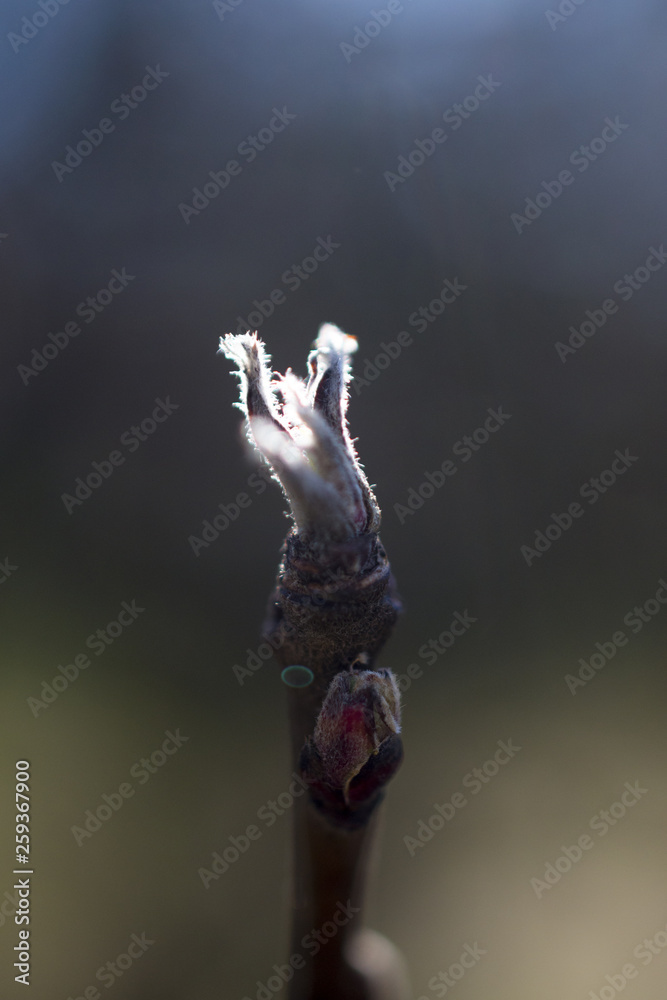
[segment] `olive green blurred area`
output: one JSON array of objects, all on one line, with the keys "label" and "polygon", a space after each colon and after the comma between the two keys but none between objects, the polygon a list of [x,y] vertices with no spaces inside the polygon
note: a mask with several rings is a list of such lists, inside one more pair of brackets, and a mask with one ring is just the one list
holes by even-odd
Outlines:
[{"label": "olive green blurred area", "polygon": [[[306,375],[306,358],[321,322],[333,322],[359,339],[349,406],[350,430],[383,512],[382,533],[406,612],[377,663],[396,671],[403,694],[404,764],[388,790],[363,920],[395,942],[407,960],[415,1000],[452,994],[459,998],[663,1000],[667,951],[665,664],[667,573],[665,506],[665,277],[660,268],[665,212],[665,10],[658,2],[580,4],[560,22],[535,2],[406,3],[352,55],[345,48],[373,17],[364,3],[266,2],[165,4],[66,5],[22,45],[8,39],[0,79],[8,96],[2,163],[2,519],[0,531],[0,996],[23,996],[15,981],[15,761],[30,763],[30,996],[45,1000],[101,995],[133,1000],[257,1000],[288,995],[276,972],[289,961],[291,782],[285,689],[274,661],[258,659],[260,629],[289,522],[278,486],[263,482],[244,438],[236,381],[217,340],[254,313],[276,370]],[[187,222],[178,208],[236,156],[243,170]],[[52,169],[107,114],[117,126],[67,174]],[[167,77],[123,118],[108,109],[158,64]],[[250,160],[237,147],[285,109],[296,117]],[[518,230],[512,220],[569,166],[574,180]],[[76,307],[109,286],[113,270],[135,276],[86,324]],[[443,116],[489,76],[498,84],[454,129]],[[28,378],[22,371],[78,314],[82,330]],[[607,119],[627,126],[579,171],[569,156],[601,136]],[[11,0],[0,16],[7,37],[39,9]],[[433,152],[412,156],[440,126],[448,136]]]}]

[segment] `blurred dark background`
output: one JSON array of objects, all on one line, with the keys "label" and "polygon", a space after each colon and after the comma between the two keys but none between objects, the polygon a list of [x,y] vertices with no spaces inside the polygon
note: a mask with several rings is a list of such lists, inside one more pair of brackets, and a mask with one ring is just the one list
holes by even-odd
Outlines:
[{"label": "blurred dark background", "polygon": [[[666,7],[656,0],[551,4],[526,0],[378,3],[336,0],[68,3],[6,0],[1,15],[3,119],[0,275],[3,290],[1,583],[3,868],[0,872],[2,995],[14,996],[12,890],[14,761],[31,763],[33,996],[81,997],[103,965],[125,951],[133,932],[156,942],[108,987],[125,1000],[251,999],[288,955],[289,812],[206,890],[198,873],[290,785],[284,688],[271,662],[240,686],[232,670],[253,651],[288,524],[279,490],[255,488],[230,365],[217,351],[218,339],[280,290],[259,329],[277,370],[301,373],[320,323],[332,321],[360,340],[354,368],[368,382],[351,389],[350,426],[385,517],[382,532],[407,610],[380,661],[403,675],[411,662],[424,668],[404,695],[405,762],[387,797],[382,847],[369,896],[367,921],[399,944],[408,961],[415,996],[437,996],[429,982],[476,942],[487,953],[457,986],[456,996],[555,1000],[598,994],[628,962],[639,971],[625,986],[627,999],[663,1000],[666,956],[632,957],[637,944],[665,930],[665,611],[654,597],[667,573],[665,502],[666,268],[639,272],[631,296],[626,282],[667,239],[665,172]],[[404,842],[495,752],[500,739],[523,748],[413,857]],[[540,899],[532,883],[636,780],[649,791]],[[72,830],[128,780],[136,793],[79,846]],[[629,640],[589,682],[573,689],[565,681],[620,629]],[[98,657],[85,642],[132,601],[145,610]],[[142,784],[129,771],[178,728],[189,740]],[[499,407],[512,417],[467,461],[453,448]],[[520,552],[577,500],[584,512],[539,558]],[[466,611],[478,621],[430,665],[418,651]],[[205,548],[190,540],[242,491],[253,501]],[[448,457],[458,471],[410,516],[396,511]],[[556,349],[610,298],[618,309],[563,362]],[[637,458],[592,504],[578,491],[611,465],[617,449]],[[62,500],[115,450],[125,459],[79,504]],[[181,209],[234,158],[241,168],[197,215]],[[42,709],[43,686],[86,651],[92,664]],[[87,324],[78,304],[108,288],[113,270],[133,276]],[[438,297],[446,279],[466,288],[426,325],[412,315]],[[276,111],[295,116],[253,157],[238,146],[277,122]],[[178,407],[141,442],[130,432],[167,399]],[[289,278],[322,240],[333,249],[305,279]],[[413,339],[383,371],[373,361],[403,330]],[[415,152],[439,127],[447,138],[421,159]],[[549,204],[548,188],[568,168],[572,179]],[[640,629],[622,619],[652,599]],[[479,78],[493,81],[492,92],[474,107]],[[533,221],[515,223],[540,191]]]}]

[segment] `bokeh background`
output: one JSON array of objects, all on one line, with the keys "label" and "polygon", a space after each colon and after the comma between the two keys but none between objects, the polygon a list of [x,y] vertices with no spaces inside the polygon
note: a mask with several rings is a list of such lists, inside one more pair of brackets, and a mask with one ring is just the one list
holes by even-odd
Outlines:
[{"label": "bokeh background", "polygon": [[[240,686],[233,671],[254,649],[287,523],[279,490],[252,488],[255,465],[244,444],[235,381],[217,343],[277,288],[285,297],[259,327],[278,370],[305,372],[306,355],[322,321],[334,322],[359,339],[358,373],[405,329],[413,343],[351,396],[349,423],[384,513],[382,532],[407,610],[380,661],[403,675],[412,662],[424,669],[404,693],[405,762],[387,797],[382,844],[368,898],[367,920],[399,945],[408,962],[415,998],[441,996],[428,983],[476,942],[486,955],[455,986],[457,998],[582,998],[663,1000],[666,974],[665,631],[667,612],[655,602],[636,634],[622,619],[653,598],[667,572],[665,508],[665,274],[660,268],[624,302],[613,287],[667,240],[665,177],[666,7],[658,1],[418,0],[374,6],[354,0],[70,2],[42,18],[37,0],[5,0],[1,16],[3,118],[0,274],[3,289],[1,607],[2,688],[0,992],[14,997],[12,886],[14,761],[30,760],[33,818],[32,997],[73,1000],[93,985],[125,1000],[251,1000],[288,955],[289,811],[206,890],[198,873],[290,785],[284,690],[271,662]],[[414,857],[405,843],[496,749],[500,739],[522,748]],[[36,375],[21,370],[123,267],[133,280]],[[520,549],[578,499],[585,513],[530,566]],[[79,847],[72,829],[129,780],[136,793]],[[565,679],[621,628],[630,641],[573,694]],[[555,348],[610,296],[620,308],[564,362]],[[540,898],[532,883],[586,832],[595,845]],[[511,218],[568,167],[575,180],[520,233]],[[99,657],[85,640],[133,600],[145,610]],[[69,513],[62,497],[118,448],[126,461]],[[29,707],[63,666],[88,650],[92,665],[37,714]],[[197,555],[190,538],[242,491],[253,501]],[[466,463],[452,449],[498,407],[512,416]],[[178,210],[233,158],[243,170],[196,216]],[[579,496],[580,486],[610,467],[617,448],[637,458],[593,505]],[[178,728],[188,741],[141,785],[129,772]],[[458,610],[477,622],[431,665],[418,650],[446,629]],[[648,790],[603,837],[589,825],[635,781]],[[449,457],[458,473],[409,516],[396,510]],[[178,409],[133,451],[120,438],[167,397]],[[448,138],[399,184],[385,177],[438,127]],[[96,971],[126,951],[133,932],[155,942],[117,979],[96,980]],[[107,116],[116,127],[68,173],[53,167]],[[569,156],[602,134],[607,117],[628,127],[580,172]],[[491,75],[494,92],[455,129],[442,116]],[[295,116],[251,162],[238,145],[268,127],[276,108]],[[439,295],[446,278],[466,289],[424,328],[409,318]],[[123,117],[109,109],[157,66],[167,76]],[[338,245],[296,289],[283,277],[312,253],[320,238]],[[644,939],[656,939],[650,962],[633,952]],[[638,972],[620,989],[619,971],[629,962]]]}]

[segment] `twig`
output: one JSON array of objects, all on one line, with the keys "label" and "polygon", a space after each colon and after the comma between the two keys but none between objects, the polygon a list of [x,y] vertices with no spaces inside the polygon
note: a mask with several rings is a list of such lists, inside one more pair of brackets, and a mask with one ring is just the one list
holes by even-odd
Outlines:
[{"label": "twig", "polygon": [[400,956],[387,940],[362,929],[360,918],[368,863],[384,788],[401,763],[400,696],[391,670],[373,668],[375,658],[390,633],[400,609],[389,564],[378,535],[381,513],[359,462],[347,429],[349,357],[357,342],[329,324],[323,326],[308,360],[310,375],[307,385],[289,372],[272,380],[268,356],[256,334],[224,337],[220,349],[238,365],[241,382],[241,408],[246,415],[248,436],[270,467],[288,499],[294,523],[286,541],[264,631],[282,668],[301,667],[283,674],[286,680],[294,673],[302,686],[289,686],[289,702],[293,763],[309,786],[309,796],[297,802],[294,823],[294,890],[292,954],[302,956],[291,983],[290,1000],[407,1000],[406,979]]}]

